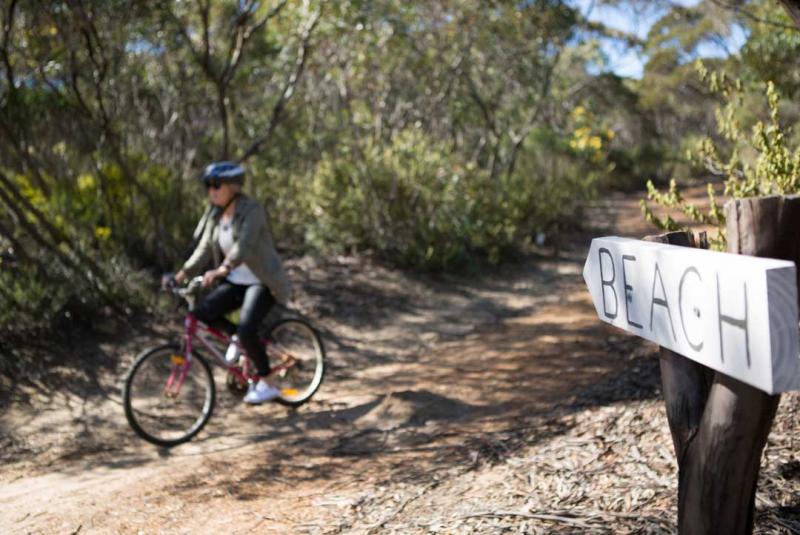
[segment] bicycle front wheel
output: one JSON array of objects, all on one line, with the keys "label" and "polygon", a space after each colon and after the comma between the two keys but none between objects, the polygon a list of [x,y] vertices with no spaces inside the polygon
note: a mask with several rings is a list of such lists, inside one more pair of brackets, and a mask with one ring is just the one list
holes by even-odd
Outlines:
[{"label": "bicycle front wheel", "polygon": [[211,370],[207,362],[196,353],[188,360],[177,345],[166,345],[146,351],[139,355],[127,375],[123,390],[123,399],[126,417],[133,430],[143,439],[160,446],[171,447],[187,441],[197,434],[210,419],[215,401],[215,386]]},{"label": "bicycle front wheel", "polygon": [[276,401],[286,405],[297,406],[309,400],[322,383],[325,369],[325,353],[322,341],[316,331],[305,320],[295,319],[285,319],[274,325],[269,332],[269,354],[271,363],[274,369],[278,387],[281,393]]}]

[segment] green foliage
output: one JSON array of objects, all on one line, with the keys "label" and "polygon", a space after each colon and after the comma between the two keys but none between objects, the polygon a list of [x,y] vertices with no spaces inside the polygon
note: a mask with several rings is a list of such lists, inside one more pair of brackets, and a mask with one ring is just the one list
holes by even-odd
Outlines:
[{"label": "green foliage", "polygon": [[[542,232],[550,236],[581,222],[581,205],[605,189],[641,188],[643,177],[662,179],[690,165],[737,177],[729,186],[738,193],[794,189],[797,160],[792,136],[777,125],[777,114],[792,119],[800,110],[770,96],[774,112],[744,144],[741,124],[751,124],[761,109],[749,84],[771,69],[757,58],[760,53],[781,65],[772,71],[778,88],[793,96],[796,35],[781,30],[776,36],[716,2],[702,1],[690,8],[663,3],[662,18],[645,40],[585,20],[574,4],[555,0],[410,2],[348,0],[303,2],[216,0],[204,2],[76,2],[35,0],[9,3],[1,12],[0,89],[0,259],[1,298],[13,304],[0,320],[0,332],[25,325],[56,325],[68,310],[85,317],[113,302],[137,303],[146,274],[175,268],[186,256],[190,233],[206,198],[194,179],[208,161],[250,154],[248,192],[267,205],[281,253],[373,251],[388,262],[421,269],[454,270],[478,261],[498,262]],[[714,94],[690,65],[704,43],[724,37],[735,23],[752,30],[743,57],[715,60],[715,65],[744,69],[740,107],[713,115]],[[599,39],[610,37],[641,47],[649,59],[642,81],[596,71],[609,63]],[[689,165],[676,157],[696,138],[704,139],[716,120],[724,127],[702,143]],[[684,205],[675,187],[663,195],[652,189],[651,197],[676,208]],[[774,18],[769,2],[749,2],[759,17]],[[707,217],[687,207],[689,217]]]},{"label": "green foliage", "polygon": [[[698,73],[711,89],[722,96],[726,105],[716,110],[718,134],[732,147],[728,156],[723,156],[717,144],[711,138],[705,137],[698,142],[694,151],[689,153],[689,158],[703,165],[708,172],[725,180],[725,195],[734,199],[758,196],[795,194],[800,190],[800,145],[792,148],[788,144],[789,131],[779,123],[780,96],[773,83],[768,81],[764,90],[769,116],[768,120],[758,120],[747,132],[738,119],[742,104],[743,83],[738,79],[732,79],[723,72],[711,72],[703,64],[698,62]],[[714,246],[723,249],[725,242],[725,216],[716,201],[712,184],[708,184],[709,210],[704,212],[682,198],[675,181],[671,180],[669,191],[661,194],[649,181],[647,201],[642,200],[642,208],[646,219],[664,230],[683,230],[669,215],[663,219],[657,217],[646,202],[651,201],[668,208],[681,210],[691,221],[716,226],[719,231]]]},{"label": "green foliage", "polygon": [[568,216],[588,189],[588,179],[570,185],[568,177],[547,177],[541,173],[529,174],[537,162],[527,157],[532,151],[527,150],[515,173],[492,179],[489,173],[470,163],[463,164],[444,144],[435,142],[417,128],[400,131],[388,144],[369,143],[357,148],[358,155],[348,153],[326,154],[317,166],[306,200],[311,218],[307,227],[306,239],[309,244],[323,250],[372,249],[385,258],[404,265],[436,269],[447,269],[462,266],[477,254],[493,262],[499,261],[502,255],[533,235],[536,231]]},{"label": "green foliage", "polygon": [[108,293],[102,293],[89,281],[79,276],[75,271],[64,266],[60,260],[47,253],[38,252],[36,268],[0,257],[0,300],[5,304],[0,309],[0,343],[5,349],[0,355],[0,373],[15,374],[26,369],[27,363],[16,351],[32,344],[36,346],[41,339],[55,344],[78,329],[92,329],[99,316],[122,316],[135,311],[141,311],[155,302],[153,285],[146,273],[138,271],[122,256],[109,257],[103,264],[103,274],[115,283],[108,288]]},{"label": "green foliage", "polygon": [[497,262],[542,230],[550,233],[577,220],[579,203],[593,194],[595,183],[610,176],[612,140],[607,122],[588,114],[579,122],[569,115],[580,103],[594,110],[593,99],[571,88],[591,85],[585,65],[598,47],[581,44],[579,12],[560,1],[403,3],[385,1],[301,2],[214,0],[207,2],[75,2],[33,0],[11,3],[0,11],[3,48],[0,55],[0,128],[0,299],[0,337],[30,329],[56,328],[66,317],[91,319],[108,307],[144,307],[147,274],[174,268],[185,258],[191,230],[206,198],[194,179],[207,161],[242,156],[255,144],[261,147],[249,161],[248,191],[268,206],[281,252],[372,250],[392,264],[449,271],[481,259]]},{"label": "green foliage", "polygon": [[773,22],[769,24],[752,24],[749,37],[741,52],[742,62],[748,69],[739,76],[754,82],[769,80],[773,82],[781,93],[790,99],[795,100],[800,90],[800,72],[798,65],[800,54],[800,33],[785,10],[779,8],[773,0],[755,0],[748,9],[754,16]]}]

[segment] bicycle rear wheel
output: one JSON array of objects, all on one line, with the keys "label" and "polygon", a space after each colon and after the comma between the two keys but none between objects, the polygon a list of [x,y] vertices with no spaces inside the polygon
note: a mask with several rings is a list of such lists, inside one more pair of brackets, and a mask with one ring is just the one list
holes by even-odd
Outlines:
[{"label": "bicycle rear wheel", "polygon": [[311,325],[301,319],[284,319],[273,326],[269,332],[268,339],[270,343],[268,352],[272,366],[276,371],[274,375],[281,394],[276,400],[284,405],[297,406],[303,404],[317,391],[323,380],[325,368],[325,351],[321,338]]},{"label": "bicycle rear wheel", "polygon": [[196,353],[188,361],[177,345],[167,345],[145,351],[137,357],[126,378],[123,390],[123,399],[126,417],[133,430],[143,439],[160,446],[171,447],[187,441],[197,434],[210,419],[215,401],[215,386],[211,370],[207,362]]}]

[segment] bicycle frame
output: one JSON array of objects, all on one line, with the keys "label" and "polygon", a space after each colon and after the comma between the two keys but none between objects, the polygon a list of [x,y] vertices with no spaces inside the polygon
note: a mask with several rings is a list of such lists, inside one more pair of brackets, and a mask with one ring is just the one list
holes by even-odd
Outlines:
[{"label": "bicycle frame", "polygon": [[[236,366],[229,365],[225,360],[223,355],[212,343],[207,336],[209,334],[226,346],[232,342],[231,338],[217,329],[206,325],[196,318],[193,314],[189,313],[184,320],[184,352],[188,360],[193,352],[195,339],[211,354],[219,365],[232,371],[238,371]],[[243,352],[243,347],[236,341],[239,350]],[[247,379],[248,377],[241,373],[241,379]],[[249,361],[246,361],[245,366],[249,366]]]},{"label": "bicycle frame", "polygon": [[[174,366],[165,386],[164,392],[167,397],[177,397],[190,369],[196,340],[213,356],[217,364],[224,368],[239,381],[243,383],[257,381],[260,377],[255,373],[251,373],[251,363],[249,358],[245,358],[243,366],[227,363],[223,355],[209,339],[207,335],[211,335],[224,345],[228,345],[234,341],[224,333],[217,329],[209,326],[200,321],[191,312],[184,318],[184,326],[183,343],[184,355],[183,362],[173,360]],[[271,374],[279,374],[283,373],[294,365],[295,359],[290,355],[277,351],[272,341],[267,338],[262,338],[268,354],[272,353],[276,357],[281,360],[280,364],[271,368]],[[242,354],[246,355],[246,351],[237,340],[237,347]]]}]

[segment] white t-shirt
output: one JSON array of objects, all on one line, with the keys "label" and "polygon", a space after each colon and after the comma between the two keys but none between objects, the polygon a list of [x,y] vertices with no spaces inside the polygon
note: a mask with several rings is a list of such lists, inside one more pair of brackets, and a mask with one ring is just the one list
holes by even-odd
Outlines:
[{"label": "white t-shirt", "polygon": [[[254,274],[246,264],[242,263],[231,271],[225,279],[234,284],[243,285],[247,285],[260,284],[260,280]],[[233,226],[230,218],[223,217],[219,223],[219,245],[226,256],[234,244],[233,230]]]}]

